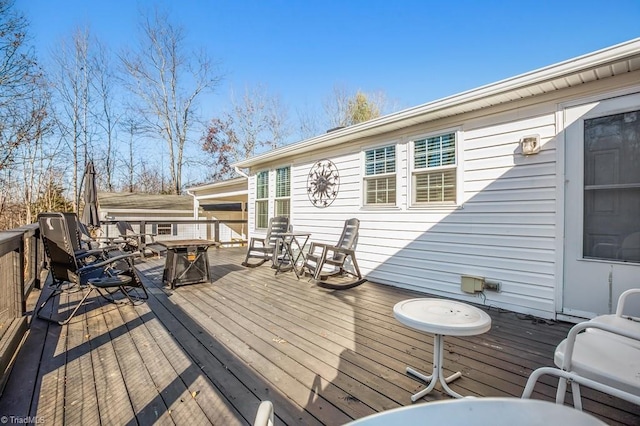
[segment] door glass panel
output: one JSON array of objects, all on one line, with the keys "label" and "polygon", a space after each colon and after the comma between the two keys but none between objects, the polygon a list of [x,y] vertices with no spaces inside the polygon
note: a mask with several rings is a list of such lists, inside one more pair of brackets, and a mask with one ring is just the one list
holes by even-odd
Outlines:
[{"label": "door glass panel", "polygon": [[583,255],[587,258],[636,262],[640,262],[640,111],[633,111],[584,121],[584,141],[585,145],[584,172],[584,222]]}]

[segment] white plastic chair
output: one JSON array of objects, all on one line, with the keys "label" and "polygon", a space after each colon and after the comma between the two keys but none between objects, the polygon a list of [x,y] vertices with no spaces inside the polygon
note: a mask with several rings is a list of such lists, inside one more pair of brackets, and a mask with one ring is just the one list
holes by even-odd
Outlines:
[{"label": "white plastic chair", "polygon": [[[529,378],[521,398],[530,398],[537,381],[542,375],[551,375],[559,378],[556,400],[556,404],[564,404],[567,382],[571,384],[573,404],[576,409],[582,410],[580,384],[636,404],[640,405],[640,332],[633,327],[620,327],[596,321],[587,321],[575,325],[570,331],[567,338],[557,346],[554,357],[554,363],[560,368],[543,367],[534,371]],[[588,329],[591,332],[581,332]]]},{"label": "white plastic chair", "polygon": [[258,409],[253,425],[256,426],[274,426],[274,411],[273,404],[269,401],[262,401]]}]

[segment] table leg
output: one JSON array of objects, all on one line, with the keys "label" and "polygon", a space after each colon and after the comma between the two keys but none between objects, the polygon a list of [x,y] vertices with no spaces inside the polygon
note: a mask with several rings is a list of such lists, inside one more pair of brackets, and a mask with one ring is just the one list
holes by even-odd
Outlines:
[{"label": "table leg", "polygon": [[[304,249],[308,241],[309,237],[309,235],[307,235],[304,241],[301,246],[299,239],[298,241],[298,239],[294,237],[294,240],[298,248],[298,252],[295,258],[296,259],[292,259],[292,266],[297,278],[298,280],[302,274],[302,268],[298,271],[297,264],[301,256],[304,260]],[[293,250],[291,250],[291,253],[293,257]]]},{"label": "table leg", "polygon": [[[274,250],[274,259],[277,261],[275,275],[281,272],[284,272],[283,267],[284,264],[288,257],[290,263],[291,262],[290,247],[290,242],[284,238],[278,238],[276,241],[276,247]],[[279,250],[280,247],[283,250]],[[282,257],[279,255],[282,254]]]},{"label": "table leg", "polygon": [[444,347],[443,340],[443,336],[436,334],[434,338],[433,365],[432,375],[427,375],[423,374],[410,367],[406,367],[406,372],[428,383],[426,388],[411,396],[412,402],[415,402],[423,397],[433,390],[437,382],[439,381],[446,392],[451,396],[458,398],[462,398],[463,396],[450,389],[447,384],[460,377],[461,377],[461,372],[457,372],[450,376],[445,378],[443,372]]}]

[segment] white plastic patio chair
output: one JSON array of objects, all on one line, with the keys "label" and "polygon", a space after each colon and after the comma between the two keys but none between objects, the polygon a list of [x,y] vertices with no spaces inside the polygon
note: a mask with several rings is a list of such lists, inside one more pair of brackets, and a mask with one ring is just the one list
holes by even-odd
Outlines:
[{"label": "white plastic patio chair", "polygon": [[580,384],[633,403],[640,405],[640,332],[632,328],[623,328],[595,321],[587,321],[575,325],[570,331],[567,338],[557,346],[554,357],[554,363],[560,368],[544,367],[535,370],[530,376],[525,387],[522,398],[530,398],[538,379],[544,375],[551,375],[559,378],[556,396],[556,403],[560,404],[564,403],[568,381],[571,385],[574,408],[582,410]]},{"label": "white plastic patio chair", "polygon": [[262,401],[258,408],[258,410],[254,421],[253,426],[274,426],[274,409],[273,405],[271,401]]}]

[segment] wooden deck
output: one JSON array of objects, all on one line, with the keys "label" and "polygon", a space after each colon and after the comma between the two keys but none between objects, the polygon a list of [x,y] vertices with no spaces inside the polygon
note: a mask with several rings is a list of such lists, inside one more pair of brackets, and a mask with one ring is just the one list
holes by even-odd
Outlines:
[{"label": "wooden deck", "polygon": [[[67,327],[35,319],[0,400],[0,416],[31,417],[45,424],[110,424],[117,425],[154,424],[251,424],[261,399],[274,402],[277,424],[322,424],[337,425],[380,411],[410,404],[410,396],[424,385],[404,374],[408,364],[425,370],[432,363],[432,336],[404,327],[393,318],[392,307],[397,301],[424,295],[369,282],[347,291],[327,291],[289,273],[277,275],[266,265],[251,270],[240,266],[245,248],[210,249],[212,283],[184,286],[172,291],[161,284],[164,259],[148,259],[138,265],[151,294],[148,302],[134,307],[111,305],[95,297]],[[460,370],[464,376],[450,385],[464,395],[519,397],[531,369],[552,364],[553,349],[566,334],[571,324],[541,321],[485,307],[493,319],[492,329],[486,334],[463,338],[445,337],[445,369],[449,372]],[[584,389],[584,408],[610,424],[640,424],[638,406]],[[552,400],[555,390],[550,379],[537,387],[535,397]],[[70,294],[56,309],[66,310],[80,294]],[[447,398],[437,390],[422,401]]]}]

